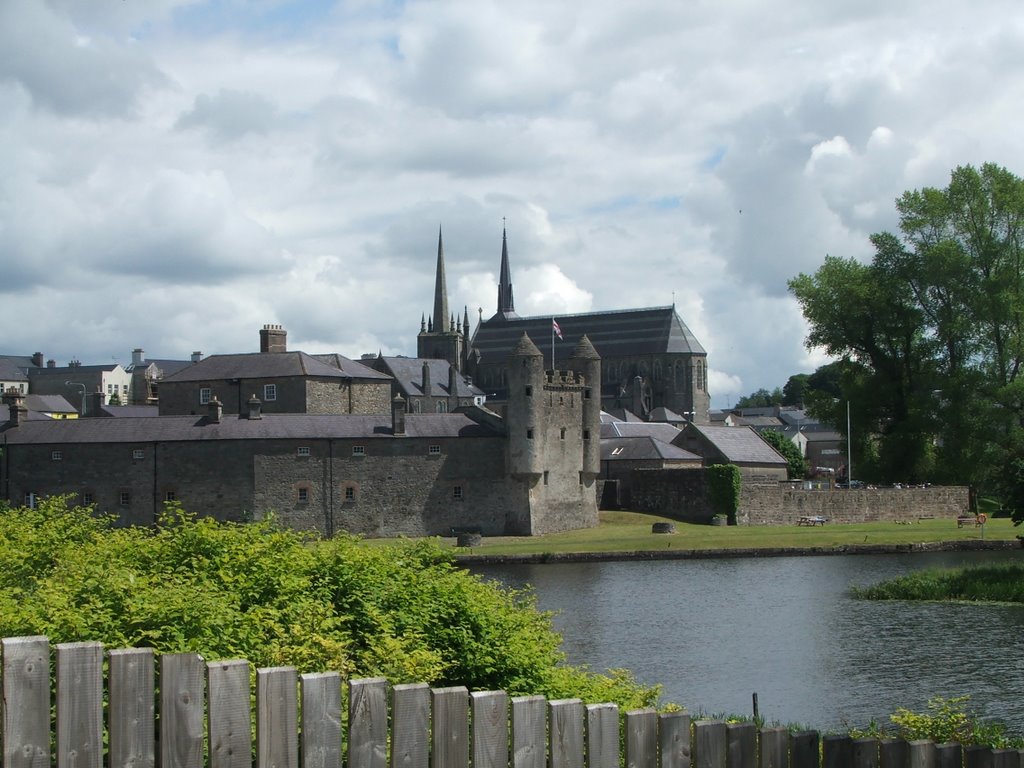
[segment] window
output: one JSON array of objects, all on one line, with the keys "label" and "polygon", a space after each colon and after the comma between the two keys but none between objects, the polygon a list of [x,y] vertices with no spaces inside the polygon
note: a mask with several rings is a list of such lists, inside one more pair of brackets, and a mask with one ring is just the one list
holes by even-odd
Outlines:
[{"label": "window", "polygon": [[306,457],[310,456],[310,448],[305,446],[301,446],[297,448],[297,455],[300,457]]},{"label": "window", "polygon": [[355,501],[355,486],[346,486],[344,489],[344,500],[347,502],[351,502]]},{"label": "window", "polygon": [[462,500],[464,496],[463,492],[463,488],[460,484],[453,487],[453,499],[458,500]]},{"label": "window", "polygon": [[591,389],[587,387],[584,391],[584,399],[591,399]]},{"label": "window", "polygon": [[32,492],[27,492],[24,497],[24,506],[33,509],[36,507],[37,495]]},{"label": "window", "polygon": [[365,456],[365,446],[359,445],[354,445],[352,448],[352,456]]},{"label": "window", "polygon": [[167,490],[164,496],[164,500],[168,502],[173,502],[177,500],[176,491],[172,490]]},{"label": "window", "polygon": [[440,445],[430,445],[428,448],[428,455],[441,455],[441,449]]},{"label": "window", "polygon": [[583,439],[585,440],[589,440],[590,438],[590,430],[588,429],[584,429],[583,432]]},{"label": "window", "polygon": [[209,403],[211,399],[211,388],[207,387],[202,387],[199,391],[199,402],[201,405],[205,405]]},{"label": "window", "polygon": [[545,470],[543,473],[543,481],[544,485],[548,485],[549,479],[549,472]]},{"label": "window", "polygon": [[131,495],[129,490],[121,490],[119,493],[119,502],[120,506],[129,506],[131,501]]},{"label": "window", "polygon": [[566,430],[564,427],[560,429],[560,439],[564,440],[566,436]]},{"label": "window", "polygon": [[265,384],[264,387],[264,401],[276,401],[277,391],[276,384]]},{"label": "window", "polygon": [[530,397],[532,396],[532,386],[530,385],[526,385],[525,388],[525,396]]},{"label": "window", "polygon": [[84,491],[81,495],[81,501],[83,505],[90,505],[94,503],[94,495],[92,492]]},{"label": "window", "polygon": [[436,404],[436,413],[447,413],[447,401],[438,401]]},{"label": "window", "polygon": [[527,429],[527,439],[530,440],[534,439],[534,431],[532,428],[528,428],[530,429]]},{"label": "window", "polygon": [[108,394],[111,394],[113,390],[113,388],[112,384],[109,384],[108,382],[107,387]]},{"label": "window", "polygon": [[141,460],[145,458],[145,454],[144,450],[140,449],[133,449],[132,456],[133,460]]},{"label": "window", "polygon": [[307,503],[309,499],[309,492],[308,488],[304,487],[297,488],[297,497],[298,503]]},{"label": "window", "polygon": [[62,461],[63,456],[62,451],[56,450],[51,452],[51,461]]}]

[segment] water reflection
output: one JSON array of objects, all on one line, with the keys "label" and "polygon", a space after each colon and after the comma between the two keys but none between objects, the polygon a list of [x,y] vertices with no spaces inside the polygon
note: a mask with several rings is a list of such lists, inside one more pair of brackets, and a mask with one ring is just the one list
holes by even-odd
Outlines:
[{"label": "water reflection", "polygon": [[752,692],[757,691],[761,712],[771,719],[829,729],[881,720],[900,705],[922,710],[930,696],[971,694],[973,707],[985,715],[998,717],[1024,734],[1024,677],[1019,673],[1024,649],[1024,607],[922,604],[857,601],[848,596],[848,586],[868,584],[917,569],[1022,557],[1020,552],[1003,552],[538,565],[479,567],[475,571],[513,586],[534,585],[540,608],[559,612],[555,619],[571,662],[602,670],[616,666],[631,668],[642,682],[664,684],[665,698],[705,712],[750,712]]}]

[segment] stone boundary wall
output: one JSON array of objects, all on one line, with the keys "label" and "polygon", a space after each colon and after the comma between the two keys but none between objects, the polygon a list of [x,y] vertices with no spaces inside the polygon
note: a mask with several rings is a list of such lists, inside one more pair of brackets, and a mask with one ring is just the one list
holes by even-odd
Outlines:
[{"label": "stone boundary wall", "polygon": [[830,523],[844,524],[880,521],[912,521],[924,517],[955,518],[959,515],[968,513],[968,488],[963,486],[917,488],[901,488],[812,490],[746,485],[742,489],[738,523],[749,525],[773,525],[796,524],[801,516],[822,516]]},{"label": "stone boundary wall", "polygon": [[[737,521],[742,525],[794,525],[802,516],[820,516],[835,524],[880,521],[912,521],[924,517],[954,518],[968,512],[968,488],[961,486],[917,488],[905,488],[810,490],[783,485],[752,482],[744,478]],[[707,474],[704,468],[637,470],[632,473],[632,510],[660,515],[685,522],[707,523],[713,514],[708,496]]]}]

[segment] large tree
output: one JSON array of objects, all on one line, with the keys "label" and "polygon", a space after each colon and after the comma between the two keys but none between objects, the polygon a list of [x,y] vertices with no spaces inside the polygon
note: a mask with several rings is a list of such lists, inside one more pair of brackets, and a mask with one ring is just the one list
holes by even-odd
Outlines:
[{"label": "large tree", "polygon": [[883,232],[870,237],[876,253],[869,264],[829,256],[814,275],[801,274],[789,282],[811,327],[806,344],[822,348],[840,360],[842,397],[857,416],[853,447],[862,464],[879,480],[939,479],[995,487],[1001,479],[1013,477],[1024,407],[1024,386],[1019,378],[1024,358],[1024,181],[1002,168],[988,163],[979,169],[969,166],[954,169],[948,187],[906,191],[895,203],[900,216],[900,235]]}]

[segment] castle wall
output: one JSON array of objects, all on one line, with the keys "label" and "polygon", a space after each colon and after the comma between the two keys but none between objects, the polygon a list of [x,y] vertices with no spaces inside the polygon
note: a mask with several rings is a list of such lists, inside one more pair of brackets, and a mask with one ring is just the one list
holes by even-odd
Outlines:
[{"label": "castle wall", "polygon": [[333,413],[374,414],[390,413],[391,383],[387,380],[348,380],[326,379],[307,379],[304,386],[305,412],[329,414]]}]

